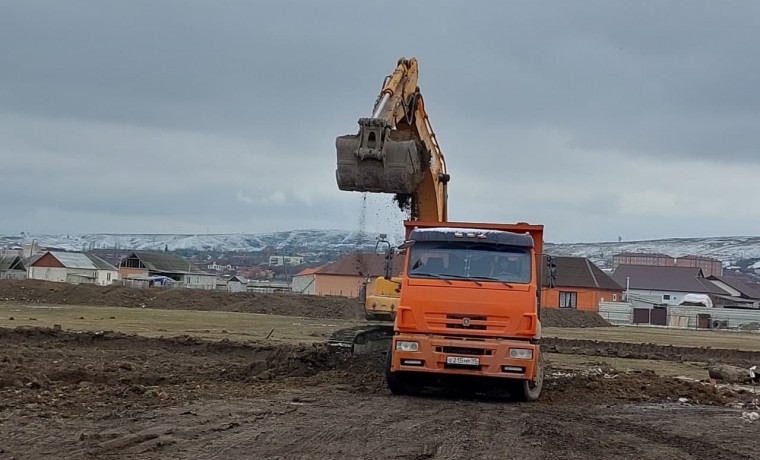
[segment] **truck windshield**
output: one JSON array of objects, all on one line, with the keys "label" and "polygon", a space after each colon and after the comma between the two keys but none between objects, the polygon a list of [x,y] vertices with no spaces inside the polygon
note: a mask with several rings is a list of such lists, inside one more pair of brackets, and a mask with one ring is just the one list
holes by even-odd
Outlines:
[{"label": "truck windshield", "polygon": [[529,250],[519,247],[480,243],[456,242],[435,242],[425,241],[416,243],[411,247],[407,274],[411,278],[470,279],[482,282],[499,282],[528,284],[531,279],[531,256]]}]

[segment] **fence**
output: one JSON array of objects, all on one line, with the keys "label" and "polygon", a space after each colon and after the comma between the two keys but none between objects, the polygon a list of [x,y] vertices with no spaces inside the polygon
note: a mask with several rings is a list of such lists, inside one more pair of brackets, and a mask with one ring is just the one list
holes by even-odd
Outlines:
[{"label": "fence", "polygon": [[[760,310],[746,310],[719,308],[711,308],[696,306],[668,306],[665,326],[676,328],[700,328],[708,327],[714,329],[738,329],[743,328],[760,329]],[[621,302],[601,302],[599,308],[599,315],[614,325],[637,325],[634,316],[635,309],[632,304]],[[703,320],[700,325],[700,316]],[[642,324],[648,326],[652,324]]]}]

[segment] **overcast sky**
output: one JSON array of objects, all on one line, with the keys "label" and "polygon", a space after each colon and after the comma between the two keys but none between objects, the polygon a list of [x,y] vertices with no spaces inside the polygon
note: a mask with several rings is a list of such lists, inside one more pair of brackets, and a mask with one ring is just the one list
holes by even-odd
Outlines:
[{"label": "overcast sky", "polygon": [[[758,185],[760,178],[760,52],[760,2],[683,1],[483,2],[146,1],[0,1],[0,233],[240,233],[310,228],[359,229],[362,194],[339,191],[335,182],[335,136],[357,132],[357,118],[368,115],[383,80],[401,56],[419,58],[421,91],[450,169],[450,216],[452,220],[544,223],[549,241],[599,241],[722,235],[757,235],[760,224]],[[397,232],[403,217],[384,196],[370,196],[366,210],[367,230]]]}]

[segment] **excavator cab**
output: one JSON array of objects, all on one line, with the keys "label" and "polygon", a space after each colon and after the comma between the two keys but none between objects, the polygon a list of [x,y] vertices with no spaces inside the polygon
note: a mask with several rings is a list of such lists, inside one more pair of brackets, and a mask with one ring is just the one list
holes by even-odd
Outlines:
[{"label": "excavator cab", "polygon": [[337,158],[336,178],[339,189],[349,191],[402,194],[412,194],[417,190],[429,165],[430,154],[425,155],[424,147],[411,139],[398,139],[404,135],[411,137],[406,133],[392,129],[391,122],[380,118],[360,118],[359,123],[360,128],[358,135],[346,135],[336,138]]}]

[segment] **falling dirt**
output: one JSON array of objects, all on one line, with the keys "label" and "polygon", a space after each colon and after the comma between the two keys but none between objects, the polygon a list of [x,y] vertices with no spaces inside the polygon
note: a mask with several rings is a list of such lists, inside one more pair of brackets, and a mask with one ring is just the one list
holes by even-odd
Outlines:
[{"label": "falling dirt", "polygon": [[495,395],[432,391],[415,398],[391,396],[383,382],[383,354],[356,356],[331,351],[323,346],[257,346],[226,342],[207,342],[193,338],[151,339],[115,333],[76,333],[35,328],[0,329],[0,458],[101,458],[107,456],[138,458],[492,458],[516,457],[523,458],[682,458],[751,459],[760,447],[756,426],[741,419],[741,410],[724,406],[742,400],[739,395],[704,384],[663,378],[649,372],[615,373],[612,369],[580,375],[550,373],[540,402],[520,405]]},{"label": "falling dirt", "polygon": [[[357,227],[358,236],[366,234],[367,224],[367,200],[368,196],[366,191],[362,193],[360,212],[358,218]],[[357,245],[354,258],[354,269],[359,276],[362,277],[368,274],[369,270],[360,255],[361,250],[360,246],[361,238],[357,236]]]}]

